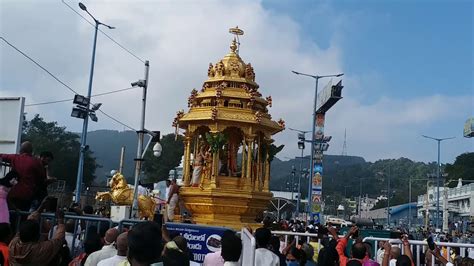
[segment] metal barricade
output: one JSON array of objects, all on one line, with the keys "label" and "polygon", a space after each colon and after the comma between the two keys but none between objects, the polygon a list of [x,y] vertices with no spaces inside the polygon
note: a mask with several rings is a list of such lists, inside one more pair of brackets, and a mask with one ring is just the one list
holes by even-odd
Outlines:
[{"label": "metal barricade", "polygon": [[[306,238],[305,242],[309,244],[311,236],[312,237],[317,238],[318,248],[318,250],[314,250],[315,254],[316,252],[320,253],[319,252],[322,247],[321,243],[321,239],[318,236],[318,234],[310,233],[305,233],[286,231],[272,231],[272,234],[278,236],[284,236],[285,238],[285,244],[288,245],[288,237],[290,236],[294,236],[296,240],[297,244],[298,243],[300,236],[301,238],[305,237]],[[332,239],[332,237],[333,236],[329,235],[329,238]]]},{"label": "metal barricade", "polygon": [[242,265],[247,265],[251,266],[255,264],[255,258],[256,242],[254,236],[246,229],[248,228],[242,228],[241,232],[242,248]]},{"label": "metal barricade", "polygon": [[[69,220],[74,220],[74,230],[72,234],[72,241],[69,246],[72,256],[79,255],[76,253],[80,252],[81,248],[75,249],[81,245],[79,244],[76,245],[77,241],[83,241],[85,237],[89,232],[89,230],[92,225],[96,225],[97,234],[100,232],[102,222],[106,224],[109,229],[114,226],[113,221],[108,218],[91,216],[82,216],[65,214],[65,222]],[[19,230],[21,221],[27,219],[25,218],[32,213],[23,211],[10,211],[11,215],[16,217],[16,227],[14,227],[17,231]],[[49,221],[52,225],[56,223],[56,218],[54,213],[42,213],[39,221],[40,225],[45,225],[43,224]],[[51,227],[48,233],[48,238],[50,239],[54,236],[55,227]]]},{"label": "metal barricade", "polygon": [[[410,248],[414,257],[413,259],[416,263],[417,266],[421,265],[426,263],[420,261],[421,251],[425,252],[428,249],[426,241],[414,240],[409,240]],[[467,248],[474,248],[474,244],[461,243],[443,242],[435,242],[436,245],[441,248],[445,247],[447,249],[448,261],[449,261],[450,252],[451,248],[456,247],[460,247],[460,252],[463,258]],[[374,237],[367,237],[362,240],[365,241],[375,241],[374,250],[374,254],[377,254],[378,242],[383,241],[388,241],[392,244],[399,246],[403,255],[404,252],[401,240],[399,239],[380,238]],[[433,255],[431,260],[433,266],[435,263],[435,259]],[[415,250],[415,252],[412,251]]]}]

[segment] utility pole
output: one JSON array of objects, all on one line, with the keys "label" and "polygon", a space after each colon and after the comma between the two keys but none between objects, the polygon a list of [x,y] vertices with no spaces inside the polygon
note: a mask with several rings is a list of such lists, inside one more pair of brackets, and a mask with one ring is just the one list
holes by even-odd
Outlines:
[{"label": "utility pole", "polygon": [[[308,205],[309,219],[313,220],[317,223],[320,222],[322,214],[321,209],[321,205],[323,204],[322,197],[322,173],[318,173],[318,177],[315,176],[315,167],[322,171],[322,156],[324,151],[328,148],[329,144],[326,143],[330,140],[325,141],[324,134],[324,119],[325,113],[341,98],[342,85],[342,81],[328,89],[326,93],[328,94],[320,100],[321,102],[320,106],[318,106],[318,82],[320,78],[339,77],[345,75],[342,73],[331,75],[313,75],[292,71],[295,74],[310,77],[315,80],[315,93],[312,113],[313,117],[312,126],[311,151],[310,178],[308,189]],[[314,193],[313,190],[313,182],[316,178],[320,179],[320,184],[314,187]],[[316,138],[316,127],[320,128],[318,134],[319,139]],[[316,152],[316,144],[318,144],[318,148]],[[313,195],[315,196],[313,204]],[[317,120],[319,116],[319,120],[317,124]]]},{"label": "utility pole", "polygon": [[123,174],[124,161],[125,153],[125,146],[122,146],[121,149],[120,159],[119,168],[119,173]]},{"label": "utility pole", "polygon": [[296,216],[299,216],[300,211],[301,195],[301,180],[303,175],[303,171],[302,164],[303,166],[305,143],[306,139],[305,138],[305,134],[310,132],[312,131],[305,131],[297,129],[289,128],[290,130],[298,132],[298,147],[301,151],[300,164],[300,174],[298,178],[298,196],[296,210]]},{"label": "utility pole", "polygon": [[75,200],[76,203],[80,203],[80,199],[82,188],[83,175],[85,155],[88,150],[87,141],[88,121],[91,110],[90,107],[90,101],[91,97],[95,64],[97,37],[97,35],[99,26],[102,25],[110,29],[114,29],[114,27],[105,24],[96,19],[87,9],[85,5],[79,2],[79,7],[89,15],[93,19],[95,23],[95,27],[93,43],[91,63],[88,88],[87,95],[87,104],[84,106],[86,114],[84,118],[81,136],[81,140],[79,160],[78,167],[76,183]]},{"label": "utility pole", "polygon": [[359,205],[358,203],[359,207],[359,218],[361,218],[361,213],[362,207],[361,209],[362,200],[361,202],[362,192],[362,179],[364,178],[360,178],[359,181],[360,185],[359,198]]},{"label": "utility pole", "polygon": [[390,208],[390,203],[391,189],[390,185],[391,177],[391,169],[390,165],[389,165],[388,184],[388,189],[387,206],[387,222],[389,229],[390,227],[390,215],[391,217]]},{"label": "utility pole", "polygon": [[147,93],[149,74],[149,63],[148,59],[145,63],[145,79],[132,83],[132,86],[138,86],[143,88],[142,97],[142,105],[141,118],[140,129],[137,131],[138,135],[138,139],[137,154],[135,160],[134,190],[133,201],[133,208],[132,215],[135,215],[137,213],[138,207],[137,201],[138,187],[140,177],[142,162],[144,161],[143,156],[143,149],[144,135],[147,131],[145,129],[145,124],[146,102]]},{"label": "utility pole", "polygon": [[411,227],[411,217],[412,219],[411,211],[412,195],[412,178],[413,177],[409,176],[409,203],[407,204],[409,204],[408,208],[409,206],[408,219],[408,228],[410,231]]},{"label": "utility pole", "polygon": [[440,165],[440,145],[441,141],[442,141],[455,138],[456,137],[442,138],[434,138],[429,136],[423,135],[421,135],[425,138],[431,139],[437,141],[438,146],[437,167],[437,181],[436,179],[437,187],[437,195],[436,214],[436,219],[435,226],[436,224],[436,229],[439,229],[439,224],[440,204],[439,202],[440,198]]}]

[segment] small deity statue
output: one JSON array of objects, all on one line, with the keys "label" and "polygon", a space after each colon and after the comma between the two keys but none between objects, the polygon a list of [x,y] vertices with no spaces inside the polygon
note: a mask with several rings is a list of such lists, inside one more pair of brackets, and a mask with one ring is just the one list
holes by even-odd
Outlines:
[{"label": "small deity statue", "polygon": [[206,152],[204,144],[200,149],[198,153],[196,155],[194,159],[193,168],[193,172],[191,182],[191,186],[195,187],[199,187],[201,178],[202,171],[204,164],[205,152]]},{"label": "small deity statue", "polygon": [[[134,192],[133,188],[129,187],[125,178],[121,173],[116,173],[111,179],[109,184],[110,188],[111,188],[109,192],[97,192],[96,199],[100,201],[109,200],[116,204],[121,205],[132,205]],[[141,219],[153,219],[156,203],[152,197],[144,195],[139,195],[137,198],[139,210],[139,215]]]},{"label": "small deity statue", "polygon": [[204,179],[209,179],[211,178],[212,170],[212,154],[209,148],[206,148],[205,150],[204,157],[204,161],[202,173],[202,177],[200,181],[200,185],[199,185],[202,190],[203,187],[203,183]]}]

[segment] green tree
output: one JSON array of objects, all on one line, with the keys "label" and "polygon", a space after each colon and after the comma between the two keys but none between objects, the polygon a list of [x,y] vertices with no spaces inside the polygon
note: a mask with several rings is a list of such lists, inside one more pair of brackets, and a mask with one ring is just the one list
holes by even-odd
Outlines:
[{"label": "green tree", "polygon": [[[54,160],[51,164],[50,171],[50,175],[55,177],[60,180],[65,180],[67,189],[75,189],[79,156],[80,146],[79,138],[78,134],[66,131],[66,128],[58,125],[57,122],[46,122],[37,113],[32,120],[25,122],[23,128],[22,141],[29,141],[33,144],[35,156],[44,151],[48,151],[52,152],[54,156]],[[100,167],[93,156],[93,152],[89,150],[86,153],[84,164],[84,175],[83,182],[87,185],[94,181],[96,168]]]},{"label": "green tree", "polygon": [[[474,179],[474,152],[470,152],[472,153],[464,153],[456,157],[455,163],[451,164],[447,164],[445,167],[445,171],[448,175],[448,179],[451,180],[456,180],[460,178],[465,179]],[[455,183],[451,184],[455,185]]]},{"label": "green tree", "polygon": [[145,173],[147,177],[146,180],[148,182],[157,182],[165,180],[168,178],[169,172],[180,164],[184,151],[183,136],[178,136],[177,140],[174,134],[167,134],[169,135],[164,135],[160,142],[162,146],[162,155],[158,158],[153,156],[152,146],[148,149],[145,155],[145,161],[143,167]]}]

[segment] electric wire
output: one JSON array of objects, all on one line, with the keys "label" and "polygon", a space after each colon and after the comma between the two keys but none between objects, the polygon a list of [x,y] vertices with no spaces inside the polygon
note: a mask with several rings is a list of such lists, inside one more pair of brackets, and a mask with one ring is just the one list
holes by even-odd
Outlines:
[{"label": "electric wire", "polygon": [[119,120],[104,112],[104,111],[100,109],[96,110],[100,112],[109,118],[110,119],[120,124],[125,127],[126,127],[131,130],[136,131],[137,131],[137,130],[120,121]]},{"label": "electric wire", "polygon": [[[14,45],[9,42],[2,36],[0,36],[0,39],[4,41],[7,44],[18,52],[25,57],[31,61],[37,66],[47,73],[49,75],[52,77],[66,88],[72,92],[76,94],[80,94],[77,92],[53,74],[47,69],[40,64],[29,56]],[[100,112],[112,120],[132,130],[136,131],[137,130],[133,128],[122,122],[110,115],[99,109]],[[107,92],[105,93],[101,93],[104,94],[109,94],[114,92]],[[123,90],[118,90],[120,91],[127,90],[125,89],[121,89]],[[59,100],[62,101],[66,101],[64,100]],[[126,89],[130,89],[132,88],[128,88]]]},{"label": "electric wire", "polygon": [[[38,103],[26,104],[25,107],[43,105],[52,104],[64,102],[75,100],[72,98],[68,98],[70,99],[66,99],[51,101]],[[133,89],[135,89],[135,87],[131,87],[129,88],[121,89],[107,92],[91,95],[91,97],[94,97],[106,95],[116,93]]]},{"label": "electric wire", "polygon": [[[145,61],[141,58],[122,45],[115,40],[110,36],[99,28],[98,27],[98,31],[99,31],[103,34],[109,39],[125,51],[135,58],[143,63],[145,63]],[[76,10],[68,4],[63,0],[61,0],[63,4],[64,4],[68,7],[75,13],[82,18],[92,26],[95,27],[95,24],[89,21],[89,19],[88,19],[82,15]]]},{"label": "electric wire", "polygon": [[71,91],[76,94],[80,94],[66,84],[54,75],[44,67],[37,62],[25,53],[15,46],[6,40],[4,37],[0,36],[0,40],[1,38],[3,41],[14,49],[25,57],[31,61],[40,68],[65,87]]}]

